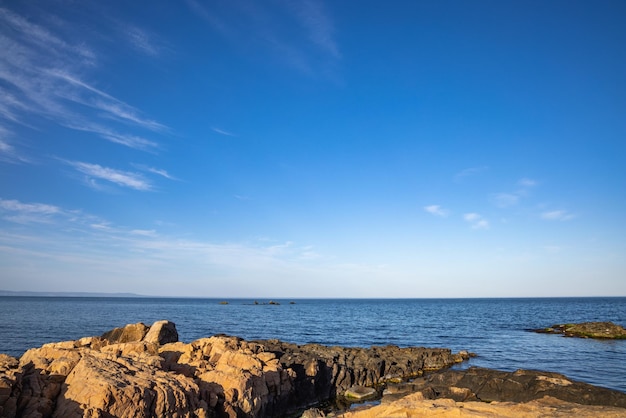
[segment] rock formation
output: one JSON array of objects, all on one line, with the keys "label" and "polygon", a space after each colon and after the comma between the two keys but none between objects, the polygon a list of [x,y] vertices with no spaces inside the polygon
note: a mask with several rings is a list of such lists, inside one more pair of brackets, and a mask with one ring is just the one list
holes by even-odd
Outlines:
[{"label": "rock formation", "polygon": [[[546,396],[540,399],[522,403],[506,402],[493,402],[489,403],[476,401],[458,402],[451,399],[427,399],[420,391],[406,396],[396,401],[365,409],[359,409],[338,415],[338,418],[369,418],[392,417],[415,418],[429,417],[450,418],[470,418],[488,417],[511,418],[598,418],[626,418],[626,410],[622,408],[606,406],[589,406],[560,400]],[[317,418],[325,415],[309,415]]]},{"label": "rock formation", "polygon": [[548,328],[536,329],[532,331],[540,333],[559,334],[568,337],[592,338],[597,339],[626,339],[626,329],[611,322],[584,322],[586,323],[572,324],[558,324]]},{"label": "rock formation", "polygon": [[626,408],[626,393],[599,387],[584,383],[570,380],[565,376],[557,373],[540,371],[520,370],[510,372],[471,367],[465,370],[445,370],[405,383],[389,386],[384,394],[383,400],[391,401],[409,393],[422,392],[425,398],[429,399],[448,398],[460,402],[470,401],[493,402],[526,402],[540,399],[546,396],[564,401],[587,405],[605,405]]},{"label": "rock formation", "polygon": [[446,367],[469,357],[467,353],[453,354],[447,349],[376,347],[370,349],[287,344],[276,340],[250,341],[223,335],[200,339],[187,344],[180,342],[174,324],[167,321],[160,321],[148,327],[140,323],[112,330],[99,337],[88,337],[74,341],[46,344],[42,347],[28,350],[19,360],[5,355],[0,355],[0,417],[257,417],[282,416],[341,394],[354,385],[372,386],[391,380],[419,376],[425,371]]},{"label": "rock formation", "polygon": [[[178,334],[173,323],[160,320],[150,327],[140,323],[114,329],[100,336],[49,344],[29,350],[19,359],[0,354],[0,417],[72,418],[151,417],[209,418],[218,417],[284,417],[334,398],[370,396],[374,387],[378,392],[387,385],[382,405],[366,411],[348,412],[345,417],[410,416],[440,413],[444,416],[480,416],[489,413],[499,416],[590,416],[591,412],[608,417],[626,416],[626,394],[568,380],[565,376],[552,373],[520,371],[509,373],[485,369],[447,370],[425,375],[425,371],[444,369],[469,357],[468,353],[453,354],[450,350],[391,346],[364,348],[329,347],[314,344],[296,345],[275,340],[249,341],[221,334],[187,343],[178,342]],[[322,417],[325,412],[311,408],[303,416]]]}]

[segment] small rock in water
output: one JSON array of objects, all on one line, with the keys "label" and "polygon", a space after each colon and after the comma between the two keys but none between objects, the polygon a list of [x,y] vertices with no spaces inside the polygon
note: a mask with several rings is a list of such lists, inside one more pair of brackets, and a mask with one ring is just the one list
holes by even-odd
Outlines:
[{"label": "small rock in water", "polygon": [[376,396],[378,394],[374,388],[362,386],[353,386],[347,390],[343,395],[347,398],[361,400],[371,398]]}]

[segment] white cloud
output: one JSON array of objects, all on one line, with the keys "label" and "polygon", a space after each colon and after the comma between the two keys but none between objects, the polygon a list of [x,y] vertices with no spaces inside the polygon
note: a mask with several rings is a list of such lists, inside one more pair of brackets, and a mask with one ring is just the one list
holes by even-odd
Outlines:
[{"label": "white cloud", "polygon": [[556,221],[566,221],[571,220],[575,218],[575,215],[572,214],[564,210],[553,210],[555,211],[550,211],[544,212],[541,214],[541,218],[545,220]]},{"label": "white cloud", "polygon": [[152,185],[138,173],[129,172],[100,166],[101,165],[82,162],[67,162],[80,172],[92,178],[104,180],[125,187],[142,191],[147,191],[152,189]]},{"label": "white cloud", "polygon": [[463,216],[466,221],[471,222],[475,221],[479,219],[480,219],[480,215],[476,213],[468,213]]},{"label": "white cloud", "polygon": [[516,183],[519,187],[516,191],[512,192],[506,192],[496,193],[491,196],[491,201],[497,206],[501,208],[511,207],[516,205],[520,202],[522,198],[529,196],[530,189],[537,185],[537,181],[527,178],[522,178]]},{"label": "white cloud", "polygon": [[506,193],[499,193],[492,196],[492,200],[497,206],[502,208],[516,205],[520,199],[520,195],[516,194]]},{"label": "white cloud", "polygon": [[518,184],[520,187],[527,188],[533,187],[537,185],[537,182],[534,180],[526,178],[523,178],[518,181]]},{"label": "white cloud", "polygon": [[62,211],[56,206],[46,204],[36,203],[23,203],[19,201],[15,200],[10,200],[0,199],[0,208],[8,211],[26,213],[32,213],[48,215],[60,213]]},{"label": "white cloud", "polygon": [[467,213],[463,215],[464,220],[470,223],[471,228],[474,229],[488,229],[489,227],[489,222],[480,215],[481,214],[475,213]]},{"label": "white cloud", "polygon": [[423,209],[427,212],[434,215],[442,217],[444,217],[448,216],[449,212],[449,211],[445,209],[438,205],[428,205],[430,206],[425,206]]},{"label": "white cloud", "polygon": [[230,136],[232,137],[237,136],[232,133],[215,127],[213,127],[210,129],[217,133],[226,136]]},{"label": "white cloud", "polygon": [[473,167],[465,169],[461,171],[454,176],[454,180],[456,181],[460,181],[467,177],[473,176],[485,171],[488,170],[488,166],[479,166],[477,167]]},{"label": "white cloud", "polygon": [[57,206],[43,203],[25,203],[18,200],[10,199],[4,199],[0,198],[0,213],[2,213],[2,219],[15,223],[24,224],[51,224],[63,220],[72,222],[83,216],[77,211],[67,211]]}]

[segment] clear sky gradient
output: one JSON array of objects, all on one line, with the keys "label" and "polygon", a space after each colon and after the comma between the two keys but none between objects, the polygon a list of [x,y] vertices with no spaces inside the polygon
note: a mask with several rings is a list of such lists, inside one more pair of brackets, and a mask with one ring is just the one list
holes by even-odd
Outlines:
[{"label": "clear sky gradient", "polygon": [[626,295],[626,1],[488,1],[349,1],[291,0],[81,1],[0,1],[0,290],[126,292],[167,296],[238,297],[497,297]]}]

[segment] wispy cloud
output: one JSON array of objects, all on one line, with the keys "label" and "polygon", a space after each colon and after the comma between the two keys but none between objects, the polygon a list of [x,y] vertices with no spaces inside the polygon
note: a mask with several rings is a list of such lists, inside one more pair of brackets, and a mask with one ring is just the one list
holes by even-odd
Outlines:
[{"label": "wispy cloud", "polygon": [[71,166],[88,177],[87,180],[91,185],[94,179],[110,182],[120,186],[142,191],[148,191],[152,189],[152,185],[139,173],[129,172],[101,166],[97,164],[93,164],[84,162],[68,161]]},{"label": "wispy cloud", "polygon": [[[162,281],[169,283],[173,280],[182,283],[191,277],[190,283],[199,289],[206,284],[207,276],[215,277],[215,288],[227,289],[232,281],[232,293],[241,296],[241,288],[250,289],[249,285],[255,286],[264,278],[272,279],[294,276],[306,281],[328,277],[357,278],[380,269],[363,265],[346,265],[335,262],[319,253],[311,246],[303,246],[291,241],[258,240],[222,243],[164,234],[155,228],[116,225],[103,219],[86,214],[79,210],[70,210],[43,203],[25,203],[14,200],[0,200],[0,255],[5,267],[29,265],[38,277],[45,271],[48,278],[71,273],[80,275],[84,271],[90,271],[103,277],[124,277],[125,282],[115,283],[116,287],[148,285],[147,278],[160,289],[155,292],[163,294],[169,290],[158,285]],[[14,227],[15,221],[6,217],[33,214],[49,218],[51,222],[29,226],[24,223]],[[273,280],[271,292],[279,291],[284,282]],[[185,287],[188,296],[196,291]],[[28,277],[20,277],[21,283],[27,283]],[[297,289],[301,289],[303,284],[298,282]]]},{"label": "wispy cloud", "polygon": [[235,137],[236,135],[230,132],[214,127],[212,127],[211,130],[219,134],[226,136]]},{"label": "wispy cloud", "polygon": [[204,20],[231,44],[244,49],[262,51],[264,59],[269,56],[274,58],[274,62],[286,64],[307,74],[330,74],[341,57],[340,50],[334,36],[334,24],[323,2],[318,0],[305,0],[297,2],[281,1],[268,3],[237,0],[221,3],[201,3],[195,0],[186,0],[188,7],[200,18]]},{"label": "wispy cloud", "polygon": [[137,164],[133,164],[133,166],[145,172],[152,173],[170,180],[177,180],[177,179],[165,170],[147,166]]},{"label": "wispy cloud", "polygon": [[430,206],[425,206],[423,209],[427,212],[436,216],[443,217],[447,217],[449,213],[450,212],[446,209],[445,209],[438,205],[428,205]]},{"label": "wispy cloud", "polygon": [[121,31],[123,35],[137,51],[141,52],[149,56],[155,57],[161,54],[161,48],[156,40],[156,36],[143,29],[133,25],[127,24],[121,26]]},{"label": "wispy cloud", "polygon": [[573,219],[577,216],[565,210],[554,210],[552,211],[547,211],[542,213],[541,216],[542,219],[552,221],[568,221]]},{"label": "wispy cloud", "polygon": [[521,178],[517,183],[518,189],[512,192],[502,192],[491,195],[491,200],[497,207],[504,208],[514,206],[518,204],[525,197],[529,195],[531,189],[537,185],[537,181],[527,178]]},{"label": "wispy cloud", "polygon": [[[36,21],[25,18],[5,8],[0,7],[0,25],[10,29],[0,32],[0,47],[5,53],[0,61],[0,94],[4,97],[0,107],[0,130],[8,134],[14,133],[17,125],[36,128],[41,123],[51,121],[68,128],[92,133],[101,138],[121,145],[142,150],[153,150],[157,148],[155,140],[144,138],[146,134],[163,134],[169,130],[165,125],[143,115],[141,111],[84,80],[98,62],[97,54],[88,46],[84,37],[75,42],[72,32],[61,33],[60,28],[72,28],[55,16],[40,15]],[[14,150],[18,144],[14,143],[12,148],[2,147],[5,158],[24,158]]]},{"label": "wispy cloud", "polygon": [[297,2],[292,2],[288,1],[285,3],[289,6],[308,33],[308,37],[313,43],[333,57],[338,58],[342,57],[336,42],[334,39],[334,26],[322,2],[314,0],[304,0]]},{"label": "wispy cloud", "polygon": [[24,224],[48,224],[53,223],[62,218],[66,220],[73,219],[78,215],[78,211],[67,211],[57,206],[43,203],[25,203],[17,200],[0,198],[0,212],[2,215],[2,219],[15,223]]},{"label": "wispy cloud", "polygon": [[463,217],[465,221],[469,223],[472,229],[489,229],[489,222],[485,219],[478,213],[466,213]]},{"label": "wispy cloud", "polygon": [[467,168],[455,174],[454,179],[455,181],[459,182],[465,179],[465,178],[477,175],[488,170],[488,166],[480,166],[476,167],[473,167]]}]

